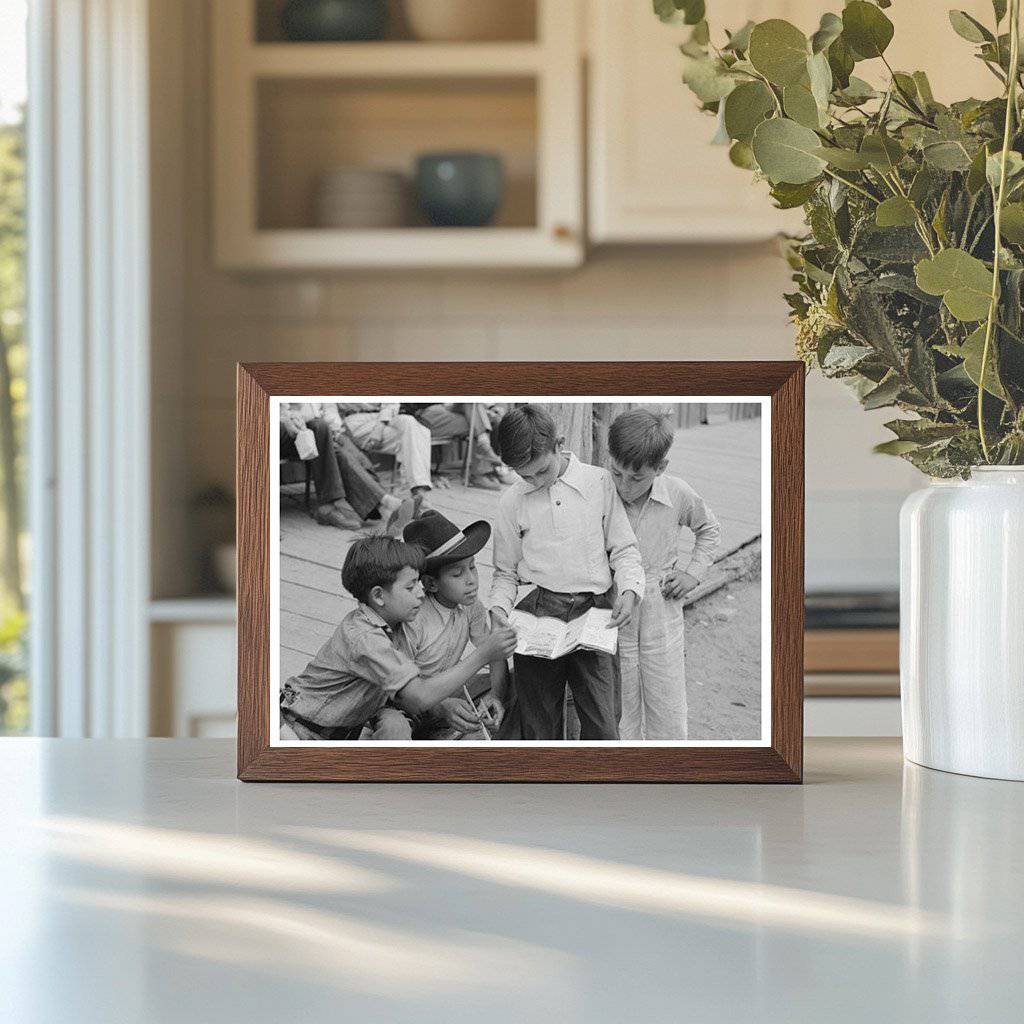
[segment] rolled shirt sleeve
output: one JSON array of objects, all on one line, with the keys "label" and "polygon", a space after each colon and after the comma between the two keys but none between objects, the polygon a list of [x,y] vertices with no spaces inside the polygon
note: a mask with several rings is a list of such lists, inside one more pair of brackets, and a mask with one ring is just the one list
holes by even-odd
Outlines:
[{"label": "rolled shirt sleeve", "polygon": [[642,600],[645,590],[645,575],[638,543],[624,508],[617,495],[614,483],[610,475],[606,473],[604,483],[605,515],[605,538],[609,564],[617,590],[620,594],[629,591],[635,593],[638,600]]},{"label": "rolled shirt sleeve", "polygon": [[468,611],[469,623],[469,638],[474,647],[478,647],[489,635],[490,629],[487,611],[481,601],[476,601]]},{"label": "rolled shirt sleeve", "polygon": [[688,527],[695,535],[695,543],[684,571],[700,581],[704,578],[713,563],[721,542],[721,525],[712,511],[700,495],[687,485],[678,525]]},{"label": "rolled shirt sleeve", "polygon": [[494,531],[493,552],[494,571],[490,595],[490,605],[508,615],[514,606],[518,592],[519,580],[518,568],[523,556],[521,539],[515,513],[515,505],[518,495],[513,491],[506,491],[500,502]]}]

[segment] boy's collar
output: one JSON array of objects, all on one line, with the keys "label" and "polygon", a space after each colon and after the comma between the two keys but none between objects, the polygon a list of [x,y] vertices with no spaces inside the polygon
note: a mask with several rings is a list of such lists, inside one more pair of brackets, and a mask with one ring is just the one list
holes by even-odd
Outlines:
[{"label": "boy's collar", "polygon": [[585,494],[585,480],[583,479],[582,464],[574,452],[565,452],[568,456],[568,462],[565,471],[554,482],[562,481],[576,490],[581,494]]},{"label": "boy's collar", "polygon": [[650,499],[669,506],[673,503],[664,473],[660,473],[654,479],[650,493]]},{"label": "boy's collar", "polygon": [[455,606],[454,608],[450,608],[444,604],[433,594],[428,594],[425,599],[431,603],[443,622],[447,623],[456,612],[460,606]]},{"label": "boy's collar", "polygon": [[390,634],[395,632],[396,628],[392,626],[377,612],[372,607],[367,604],[360,602],[358,606],[364,616],[370,624],[383,628]]}]

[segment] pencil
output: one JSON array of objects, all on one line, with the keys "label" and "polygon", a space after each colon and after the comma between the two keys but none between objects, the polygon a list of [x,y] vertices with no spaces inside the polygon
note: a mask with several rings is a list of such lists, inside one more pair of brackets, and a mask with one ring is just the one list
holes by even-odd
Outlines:
[{"label": "pencil", "polygon": [[486,740],[490,741],[492,738],[482,719],[481,715],[468,689],[468,686],[464,685],[463,690],[465,697],[473,710],[482,731]]}]

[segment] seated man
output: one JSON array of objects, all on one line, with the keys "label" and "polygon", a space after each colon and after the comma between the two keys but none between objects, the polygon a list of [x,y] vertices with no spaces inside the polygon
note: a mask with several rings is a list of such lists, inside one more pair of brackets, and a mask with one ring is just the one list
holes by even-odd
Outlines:
[{"label": "seated man", "polygon": [[401,503],[398,499],[386,493],[369,461],[340,429],[340,421],[333,407],[319,404],[286,403],[281,406],[280,456],[284,458],[298,458],[294,439],[299,430],[307,428],[313,431],[318,454],[311,462],[318,503],[315,517],[320,523],[346,529],[358,529],[367,518],[387,518],[395,514]]},{"label": "seated man", "polygon": [[282,403],[280,407],[280,457],[286,459],[298,459],[295,439],[300,430],[310,429],[313,433],[318,454],[310,461],[317,502],[314,518],[320,523],[346,529],[359,529],[361,521],[348,501],[338,462],[333,449],[329,425],[323,418],[312,416],[307,417],[302,409],[294,403]]},{"label": "seated man", "polygon": [[480,403],[448,404],[438,403],[405,407],[423,424],[428,427],[433,441],[459,441],[468,439],[471,421],[473,425],[473,459],[469,482],[471,486],[492,490],[499,490],[502,484],[511,483],[511,475],[491,446],[490,435],[491,425],[499,421],[505,407]]},{"label": "seated man", "polygon": [[403,482],[416,502],[417,510],[421,507],[424,495],[432,486],[430,472],[430,430],[410,415],[400,413],[397,403],[373,404],[337,403],[337,409],[340,421],[356,446],[364,451],[378,452],[395,456],[400,468]]}]

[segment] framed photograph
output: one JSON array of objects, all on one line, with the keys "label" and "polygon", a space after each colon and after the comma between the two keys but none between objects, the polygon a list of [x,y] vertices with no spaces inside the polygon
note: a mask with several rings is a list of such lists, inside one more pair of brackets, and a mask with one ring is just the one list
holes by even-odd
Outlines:
[{"label": "framed photograph", "polygon": [[245,781],[800,782],[802,774],[804,366],[795,362],[492,363],[287,363],[239,365],[237,434],[238,540],[238,776]]}]

